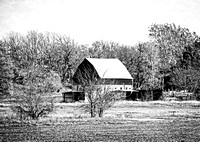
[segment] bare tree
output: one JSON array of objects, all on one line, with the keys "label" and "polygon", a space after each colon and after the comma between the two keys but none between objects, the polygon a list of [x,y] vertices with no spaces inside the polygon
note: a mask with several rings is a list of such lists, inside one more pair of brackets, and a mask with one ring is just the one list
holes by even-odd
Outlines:
[{"label": "bare tree", "polygon": [[95,117],[96,115],[96,106],[97,98],[96,91],[98,91],[97,82],[98,84],[99,77],[95,69],[93,69],[92,65],[87,64],[89,65],[85,66],[87,65],[82,65],[82,66],[78,68],[74,75],[73,80],[76,83],[82,86],[82,87],[85,92],[86,98],[88,101],[89,105],[85,106],[83,106],[86,111],[90,110],[91,117]]},{"label": "bare tree", "polygon": [[75,74],[73,79],[75,82],[76,83],[82,86],[85,92],[86,98],[89,104],[82,106],[85,110],[90,112],[91,116],[91,117],[95,117],[98,114],[99,117],[102,117],[105,110],[109,109],[110,107],[114,105],[115,101],[122,97],[120,96],[122,95],[117,94],[111,90],[110,85],[113,84],[113,81],[108,84],[106,83],[104,79],[101,79],[96,71],[92,66],[93,65],[83,65],[79,68],[78,68]]},{"label": "bare tree", "polygon": [[97,107],[97,112],[99,117],[102,117],[104,112],[106,111],[104,110],[106,110],[113,106],[116,101],[117,100],[122,98],[122,94],[120,93],[121,94],[113,92],[112,93],[110,86],[108,85],[99,85],[99,87],[96,93],[97,97],[97,103],[96,101]]},{"label": "bare tree", "polygon": [[87,112],[89,109],[91,116],[91,117],[95,117],[98,114],[99,117],[103,117],[104,112],[114,105],[115,102],[123,97],[122,93],[115,93],[115,92],[111,90],[110,85],[103,84],[106,82],[98,81],[96,83],[85,86],[86,100],[87,98],[88,103],[84,108]]}]

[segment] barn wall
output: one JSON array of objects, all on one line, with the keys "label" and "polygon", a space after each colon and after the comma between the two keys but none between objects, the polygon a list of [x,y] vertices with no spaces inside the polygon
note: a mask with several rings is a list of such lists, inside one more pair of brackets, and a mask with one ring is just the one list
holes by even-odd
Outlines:
[{"label": "barn wall", "polygon": [[102,84],[111,85],[109,84],[116,85],[132,85],[132,79],[101,79]]},{"label": "barn wall", "polygon": [[[133,89],[132,85],[110,85],[100,84],[99,86],[105,87],[112,91],[120,90],[121,91],[132,91]],[[73,90],[76,91],[83,91],[84,93],[84,88],[80,85],[74,85]]]},{"label": "barn wall", "polygon": [[107,85],[111,91],[117,91],[115,90],[126,91],[132,91],[132,85]]}]

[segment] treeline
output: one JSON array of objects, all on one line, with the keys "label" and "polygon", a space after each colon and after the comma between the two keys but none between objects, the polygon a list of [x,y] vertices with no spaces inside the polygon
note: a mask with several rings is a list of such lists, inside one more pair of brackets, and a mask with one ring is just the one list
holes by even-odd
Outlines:
[{"label": "treeline", "polygon": [[3,96],[12,90],[12,84],[23,85],[26,83],[27,75],[36,68],[45,68],[45,70],[56,72],[60,77],[62,84],[66,85],[70,83],[72,76],[76,69],[83,59],[87,57],[96,58],[118,58],[128,69],[134,79],[134,89],[151,90],[156,89],[169,90],[187,90],[196,94],[198,94],[200,87],[200,37],[194,32],[190,32],[187,28],[183,28],[174,24],[152,24],[149,29],[149,34],[150,40],[147,42],[139,43],[133,46],[121,45],[112,41],[95,41],[91,46],[79,44],[69,37],[53,33],[40,33],[35,31],[31,31],[24,35],[16,33],[11,33],[5,37],[0,42],[0,95]]}]

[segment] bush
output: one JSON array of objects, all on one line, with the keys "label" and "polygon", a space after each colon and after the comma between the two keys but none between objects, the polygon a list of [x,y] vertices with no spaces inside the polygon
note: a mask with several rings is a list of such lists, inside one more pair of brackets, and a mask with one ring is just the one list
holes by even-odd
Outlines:
[{"label": "bush", "polygon": [[28,119],[28,118],[33,119],[38,119],[40,117],[45,116],[51,112],[53,111],[54,105],[53,101],[53,97],[49,96],[45,96],[42,94],[37,94],[30,92],[27,94],[21,94],[19,98],[15,100],[17,101],[16,102],[11,108],[21,120]]},{"label": "bush", "polygon": [[13,106],[11,108],[22,120],[27,118],[34,119],[38,119],[38,118],[46,115],[53,111],[54,105],[54,101],[53,92],[57,91],[57,90],[60,86],[61,85],[55,86],[56,79],[57,81],[57,76],[47,69],[37,66],[33,68],[32,68],[26,72],[24,77],[23,80],[23,85],[16,84],[13,86],[14,90],[14,94],[11,96],[14,98],[15,102]]}]

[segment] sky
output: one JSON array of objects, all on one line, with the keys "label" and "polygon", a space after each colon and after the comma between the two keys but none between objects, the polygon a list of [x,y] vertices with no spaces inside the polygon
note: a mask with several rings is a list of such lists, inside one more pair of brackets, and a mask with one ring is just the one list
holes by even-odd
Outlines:
[{"label": "sky", "polygon": [[10,32],[16,32],[24,34],[28,31],[35,30],[39,32],[53,32],[66,35],[73,39],[80,44],[91,44],[97,40],[112,41],[127,45],[132,45],[149,40],[148,33],[149,35],[148,29],[153,24],[175,23],[177,25],[188,28],[191,32],[195,32],[200,36],[200,0],[0,0],[0,38],[5,37]]}]

